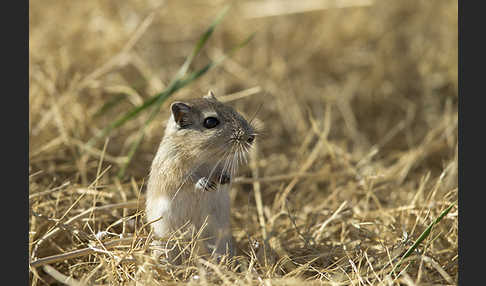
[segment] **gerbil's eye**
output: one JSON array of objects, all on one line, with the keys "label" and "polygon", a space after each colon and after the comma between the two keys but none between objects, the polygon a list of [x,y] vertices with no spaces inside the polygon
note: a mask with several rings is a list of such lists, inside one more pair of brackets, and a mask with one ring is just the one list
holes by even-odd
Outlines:
[{"label": "gerbil's eye", "polygon": [[210,129],[215,127],[220,123],[218,119],[214,117],[207,117],[206,119],[205,117],[203,124],[206,128]]}]

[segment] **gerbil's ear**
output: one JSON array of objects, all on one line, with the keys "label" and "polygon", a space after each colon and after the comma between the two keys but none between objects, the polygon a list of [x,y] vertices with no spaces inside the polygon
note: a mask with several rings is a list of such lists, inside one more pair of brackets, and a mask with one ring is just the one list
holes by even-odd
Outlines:
[{"label": "gerbil's ear", "polygon": [[174,120],[179,127],[183,128],[191,124],[189,113],[191,111],[191,107],[188,105],[182,102],[173,102],[170,107],[173,115]]},{"label": "gerbil's ear", "polygon": [[203,98],[208,99],[214,100],[217,101],[217,98],[215,96],[213,91],[211,90],[209,90],[207,94],[208,95],[203,96]]}]

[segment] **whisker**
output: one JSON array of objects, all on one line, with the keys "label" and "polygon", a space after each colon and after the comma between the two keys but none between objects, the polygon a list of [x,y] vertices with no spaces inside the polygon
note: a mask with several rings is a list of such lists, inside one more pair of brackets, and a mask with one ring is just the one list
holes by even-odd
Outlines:
[{"label": "whisker", "polygon": [[[206,188],[208,183],[209,183],[214,172],[218,167],[220,163],[224,160],[225,155],[223,155],[215,164],[214,166],[209,173],[209,174],[205,183],[204,188],[205,190]],[[218,185],[221,180],[221,176],[220,174],[220,178],[218,182],[216,182]],[[224,152],[227,153],[227,152],[228,151]]]},{"label": "whisker", "polygon": [[[189,170],[183,177],[183,179],[180,185],[171,199],[172,202],[176,197],[179,192],[189,179],[193,182],[191,183],[197,183],[193,180],[195,179],[193,176],[195,171],[201,167],[203,165],[206,160],[201,160],[201,163],[198,164]],[[225,153],[226,151],[227,153],[226,146],[228,143],[227,141],[226,143],[222,145],[214,151],[212,152],[202,152],[204,153],[208,153],[208,157],[214,156],[221,152]],[[206,151],[210,147],[216,144],[211,144],[205,147]]]},{"label": "whisker", "polygon": [[[232,137],[216,148],[214,151],[208,152],[203,151],[202,153],[205,154],[203,158],[199,158],[201,162],[207,162],[212,157],[219,158],[213,166],[207,166],[211,168],[203,186],[204,189],[211,188],[212,178],[216,171],[218,180],[214,183],[218,184],[222,183],[223,175],[228,174],[232,178],[235,176],[239,165],[248,163],[248,154],[252,145],[245,141],[241,141]],[[205,163],[199,163],[191,168],[185,175],[181,184],[173,196],[172,200],[175,198],[182,187],[189,181],[195,184],[202,178],[198,175],[197,176],[198,171]],[[204,149],[207,150],[215,146],[216,143],[212,143],[205,146]],[[252,135],[259,135],[255,131]],[[201,170],[204,174],[207,171]]]},{"label": "whisker", "polygon": [[261,109],[263,105],[263,103],[261,103],[257,109],[254,115],[253,115],[249,121],[249,125],[251,125],[252,121],[253,121]]},{"label": "whisker", "polygon": [[246,151],[242,153],[244,160],[245,164],[248,164],[248,160],[247,153],[248,155],[248,150],[244,150]]},{"label": "whisker", "polygon": [[239,151],[240,147],[240,145],[238,142],[238,145],[237,145],[235,154],[237,159],[237,161],[236,161],[239,166],[240,162],[240,149]]}]

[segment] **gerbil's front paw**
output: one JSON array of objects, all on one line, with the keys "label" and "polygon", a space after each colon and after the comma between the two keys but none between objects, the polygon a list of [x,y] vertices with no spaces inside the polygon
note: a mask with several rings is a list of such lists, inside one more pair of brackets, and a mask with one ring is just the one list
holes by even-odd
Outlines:
[{"label": "gerbil's front paw", "polygon": [[219,176],[215,176],[211,179],[204,177],[199,178],[197,182],[196,183],[196,189],[204,191],[217,191],[218,187],[218,184],[223,185],[230,183],[231,179],[230,175],[226,174],[228,173],[224,173]]},{"label": "gerbil's front paw", "polygon": [[231,179],[230,175],[229,175],[225,173],[224,173],[220,176],[219,181],[221,185],[222,183],[222,185],[230,183]]},{"label": "gerbil's front paw", "polygon": [[196,189],[204,191],[217,191],[217,184],[214,182],[205,177],[201,177],[196,183]]}]

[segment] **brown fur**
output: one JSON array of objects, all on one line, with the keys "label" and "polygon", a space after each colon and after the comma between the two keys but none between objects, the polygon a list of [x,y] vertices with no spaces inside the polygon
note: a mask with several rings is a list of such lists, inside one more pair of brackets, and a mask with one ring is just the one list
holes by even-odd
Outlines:
[{"label": "brown fur", "polygon": [[[208,251],[219,255],[223,254],[234,255],[235,249],[231,232],[230,217],[229,184],[221,178],[231,179],[235,175],[239,161],[244,158],[252,140],[248,141],[250,137],[254,138],[254,129],[244,118],[229,106],[219,102],[210,91],[206,97],[180,102],[174,102],[171,106],[172,113],[167,125],[164,136],[152,164],[147,189],[146,210],[148,221],[157,221],[152,224],[156,236],[162,238],[186,225],[198,231],[206,220],[207,224],[202,233],[206,241],[205,245]],[[203,123],[206,117],[214,117],[220,121],[217,127],[207,129]],[[206,181],[212,182],[216,188],[213,192],[209,188],[204,189]]]}]

